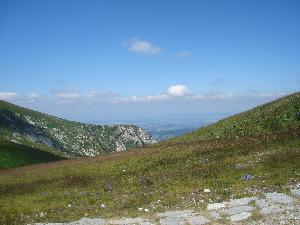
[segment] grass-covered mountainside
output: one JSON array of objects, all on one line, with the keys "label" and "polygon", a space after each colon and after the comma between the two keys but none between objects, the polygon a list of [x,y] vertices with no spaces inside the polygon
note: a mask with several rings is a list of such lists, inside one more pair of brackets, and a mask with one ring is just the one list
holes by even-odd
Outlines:
[{"label": "grass-covered mountainside", "polygon": [[292,133],[295,128],[298,132],[300,117],[300,107],[299,92],[290,96],[279,99],[279,100],[268,103],[250,110],[225,119],[219,121],[206,127],[169,141],[173,143],[176,142],[181,143],[205,141],[209,140],[226,139],[228,140],[233,138],[240,139],[260,136],[258,137],[268,140],[276,137],[276,134],[285,133]]},{"label": "grass-covered mountainside", "polygon": [[[259,196],[266,192],[275,191],[285,192],[290,187],[300,182],[300,93],[294,94],[226,119],[186,135],[153,145],[146,146],[138,149],[104,155],[91,158],[67,160],[54,163],[42,164],[10,170],[0,171],[0,224],[26,224],[36,222],[59,222],[76,220],[83,217],[110,217],[143,214],[137,208],[145,208],[149,209],[147,216],[151,217],[152,213],[169,209],[204,208],[209,202],[217,202],[234,198],[254,195]],[[203,189],[210,189],[210,192],[204,192]]]},{"label": "grass-covered mountainside", "polygon": [[4,169],[22,166],[30,164],[34,164],[38,163],[55,161],[65,159],[65,158],[54,153],[51,153],[51,151],[43,151],[43,150],[27,146],[11,142],[2,140],[0,140],[0,169]]},{"label": "grass-covered mountainside", "polygon": [[155,142],[147,132],[141,128],[131,125],[116,125],[112,126],[106,125],[93,125],[70,121],[51,116],[31,110],[14,105],[4,101],[0,101],[0,135],[1,139],[21,145],[42,150],[49,150],[59,155],[62,153],[67,157],[78,156],[94,156],[106,152],[121,151],[130,148],[152,143]]}]

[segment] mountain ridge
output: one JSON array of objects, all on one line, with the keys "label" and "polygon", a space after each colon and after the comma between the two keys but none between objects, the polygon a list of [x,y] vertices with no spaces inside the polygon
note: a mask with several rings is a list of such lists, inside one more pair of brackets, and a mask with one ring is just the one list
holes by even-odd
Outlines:
[{"label": "mountain ridge", "polygon": [[2,139],[20,144],[44,149],[49,148],[54,149],[59,154],[63,153],[64,157],[87,156],[93,156],[107,152],[122,151],[130,148],[148,144],[152,144],[156,142],[147,131],[139,127],[132,125],[96,125],[80,123],[81,122],[70,121],[22,107],[4,101],[0,101],[0,134]]},{"label": "mountain ridge", "polygon": [[273,135],[280,132],[286,132],[290,129],[299,129],[299,126],[294,126],[300,123],[300,92],[296,92],[267,103],[260,105],[245,111],[225,118],[206,126],[187,133],[183,135],[161,142],[160,144],[176,143],[194,141],[202,141],[222,139],[241,138],[248,138],[260,135],[266,135],[269,133]]}]

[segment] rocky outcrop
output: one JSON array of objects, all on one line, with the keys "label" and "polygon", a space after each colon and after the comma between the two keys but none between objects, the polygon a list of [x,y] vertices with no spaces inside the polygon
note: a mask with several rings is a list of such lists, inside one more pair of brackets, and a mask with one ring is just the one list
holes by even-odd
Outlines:
[{"label": "rocky outcrop", "polygon": [[122,151],[127,149],[155,143],[156,142],[147,131],[139,127],[132,125],[97,125],[87,124],[65,120],[23,108],[7,103],[0,102],[0,130],[0,134],[3,139],[24,145],[45,147],[55,149],[56,151],[65,153],[68,157],[77,156],[93,156],[107,152]]},{"label": "rocky outcrop", "polygon": [[[145,218],[141,217],[131,218],[111,219],[93,218],[95,219],[84,218],[78,221],[63,224],[68,225],[97,225],[95,224],[107,225],[111,224],[118,225],[190,225],[217,224],[249,224],[254,225],[259,224],[266,225],[289,224],[299,224],[300,218],[300,201],[299,196],[295,196],[294,193],[300,191],[300,187],[297,188],[290,191],[292,196],[282,193],[275,192],[271,193],[267,193],[263,196],[257,197],[248,197],[236,199],[232,199],[229,201],[208,204],[206,210],[200,209],[192,209],[184,210],[168,211],[161,213],[151,214],[148,209],[138,208],[139,211],[147,212]],[[43,224],[35,224],[38,225],[53,225],[53,223],[45,223]],[[59,222],[54,224],[59,225]],[[149,217],[149,213],[152,215]]]}]

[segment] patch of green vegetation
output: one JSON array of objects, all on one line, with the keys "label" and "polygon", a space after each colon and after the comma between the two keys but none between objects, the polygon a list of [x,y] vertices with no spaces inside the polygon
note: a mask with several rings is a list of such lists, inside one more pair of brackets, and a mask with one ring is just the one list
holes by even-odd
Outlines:
[{"label": "patch of green vegetation", "polygon": [[258,135],[263,136],[262,138],[270,139],[277,135],[275,133],[284,131],[288,132],[291,129],[298,126],[300,122],[300,92],[284,97],[272,102],[263,105],[247,111],[233,116],[219,121],[204,128],[198,129],[197,131],[166,141],[166,143],[170,143],[176,142],[181,143],[219,139],[244,138],[257,137]]},{"label": "patch of green vegetation", "polygon": [[33,164],[45,162],[49,162],[54,161],[65,159],[66,158],[51,153],[49,152],[34,148],[6,141],[0,140],[0,170],[5,169]]},{"label": "patch of green vegetation", "polygon": [[[46,165],[38,169],[5,171],[0,174],[0,224],[26,224],[36,222],[61,222],[77,220],[82,217],[112,217],[128,215],[136,216],[140,214],[137,208],[142,207],[150,210],[149,214],[170,209],[193,207],[204,207],[210,200],[217,202],[231,198],[258,195],[268,191],[284,191],[286,186],[300,182],[300,121],[293,117],[284,124],[280,125],[280,129],[269,128],[270,122],[265,122],[274,115],[282,115],[299,105],[300,94],[293,95],[255,109],[255,113],[250,111],[228,119],[231,123],[225,120],[182,137],[172,139],[158,144],[124,152],[116,153],[94,158],[63,161],[50,167]],[[220,133],[217,139],[206,135],[230,127],[234,124],[245,124],[237,118],[243,121],[251,117],[253,113],[257,116],[255,124],[248,124],[253,128],[260,126],[262,131],[254,131],[248,136],[236,135],[236,127],[231,132]],[[259,118],[261,113],[270,111],[265,120]],[[251,175],[251,180],[243,180],[242,177],[247,174]],[[204,188],[209,188],[212,192],[204,193]],[[251,131],[247,126],[243,125],[243,129]],[[47,214],[43,217],[38,216],[42,212]],[[280,104],[280,111],[276,106]],[[100,207],[104,203],[106,207]]]}]

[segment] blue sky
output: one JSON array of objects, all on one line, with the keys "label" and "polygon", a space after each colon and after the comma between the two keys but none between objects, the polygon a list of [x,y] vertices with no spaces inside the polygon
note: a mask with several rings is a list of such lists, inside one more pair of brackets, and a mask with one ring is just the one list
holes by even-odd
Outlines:
[{"label": "blue sky", "polygon": [[225,112],[234,113],[292,92],[299,91],[300,83],[300,1],[259,1],[201,1],[88,1],[7,1],[1,0],[0,8],[0,98],[42,111],[77,120],[120,119],[168,116],[169,114],[180,116],[198,115]]}]

